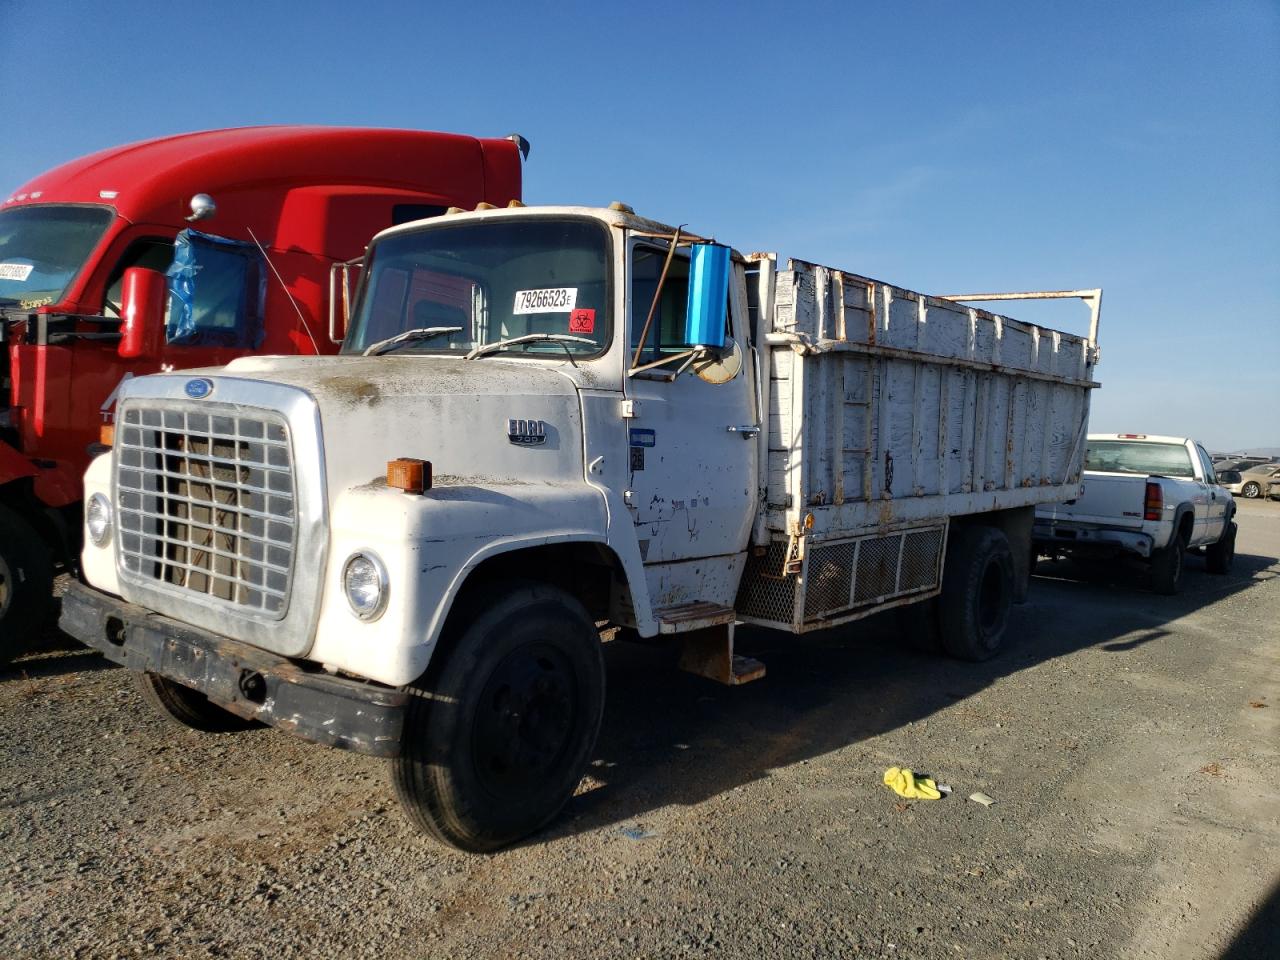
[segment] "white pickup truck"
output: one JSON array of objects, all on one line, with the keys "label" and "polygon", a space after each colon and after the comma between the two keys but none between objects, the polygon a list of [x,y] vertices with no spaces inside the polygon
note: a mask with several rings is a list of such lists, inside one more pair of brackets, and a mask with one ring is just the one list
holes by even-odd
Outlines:
[{"label": "white pickup truck", "polygon": [[1226,574],[1233,565],[1236,535],[1234,497],[1218,483],[1209,454],[1193,439],[1139,434],[1089,434],[1082,493],[1064,503],[1042,506],[1036,512],[1033,537],[1038,554],[1085,559],[1129,554],[1149,562],[1153,588],[1164,595],[1178,592],[1187,550],[1203,550],[1210,573]]},{"label": "white pickup truck", "polygon": [[592,752],[604,700],[601,628],[680,640],[682,667],[731,685],[762,677],[765,665],[733,654],[734,624],[743,621],[801,634],[906,604],[928,604],[922,622],[953,656],[983,660],[1001,649],[1011,604],[1027,590],[1033,507],[1078,493],[1094,361],[1100,290],[1037,294],[1082,297],[1093,309],[1088,338],[1028,325],[957,302],[1033,295],[928,296],[799,260],[778,271],[774,255],[741,253],[618,206],[461,210],[383,233],[371,243],[349,319],[338,309],[331,336],[345,335],[340,357],[242,359],[222,369],[134,378],[122,387],[113,447],[88,469],[83,584],[68,589],[61,622],[68,632],[137,672],[145,697],[176,720],[204,730],[256,719],[316,741],[393,759],[395,789],[410,817],[433,836],[468,850],[496,849],[542,827],[572,795]]}]

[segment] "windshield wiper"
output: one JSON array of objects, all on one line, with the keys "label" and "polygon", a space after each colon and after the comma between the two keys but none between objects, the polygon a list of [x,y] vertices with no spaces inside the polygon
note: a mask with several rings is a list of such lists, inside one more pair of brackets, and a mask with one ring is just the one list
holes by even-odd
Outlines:
[{"label": "windshield wiper", "polygon": [[563,347],[571,364],[577,366],[574,356],[568,345],[569,342],[582,343],[597,347],[596,341],[588,338],[565,334],[549,333],[533,333],[480,345],[472,349],[465,358],[469,360],[488,355],[500,350],[504,347],[526,343],[548,341],[557,343]]},{"label": "windshield wiper", "polygon": [[437,327],[416,328],[404,331],[394,336],[375,342],[363,351],[362,356],[371,356],[380,354],[403,343],[430,339],[438,335],[461,332],[463,328],[459,326],[435,326]]}]

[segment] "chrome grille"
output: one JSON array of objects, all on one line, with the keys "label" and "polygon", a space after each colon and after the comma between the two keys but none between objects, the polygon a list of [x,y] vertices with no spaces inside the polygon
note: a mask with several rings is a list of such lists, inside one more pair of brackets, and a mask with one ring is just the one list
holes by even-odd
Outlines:
[{"label": "chrome grille", "polygon": [[124,408],[116,436],[116,487],[119,516],[119,559],[124,572],[183,593],[197,593],[218,604],[272,619],[283,619],[288,608],[297,535],[297,502],[289,428],[283,418],[269,411],[204,405],[197,409],[134,404]]}]

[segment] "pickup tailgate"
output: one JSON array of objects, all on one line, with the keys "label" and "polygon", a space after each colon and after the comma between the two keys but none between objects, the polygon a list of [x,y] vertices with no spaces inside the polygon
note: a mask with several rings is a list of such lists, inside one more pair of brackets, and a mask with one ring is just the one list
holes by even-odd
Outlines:
[{"label": "pickup tailgate", "polygon": [[1037,508],[1037,518],[1042,521],[1075,523],[1084,525],[1140,529],[1143,521],[1147,478],[1139,475],[1085,471],[1082,476],[1083,492],[1076,500],[1065,503],[1047,504]]}]

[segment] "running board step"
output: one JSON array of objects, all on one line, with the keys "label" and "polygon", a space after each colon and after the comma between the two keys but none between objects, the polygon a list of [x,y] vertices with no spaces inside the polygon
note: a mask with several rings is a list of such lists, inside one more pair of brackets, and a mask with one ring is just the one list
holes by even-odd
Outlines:
[{"label": "running board step", "polygon": [[735,609],[704,601],[696,601],[658,609],[655,611],[661,634],[679,634],[732,623],[736,620]]},{"label": "running board step", "polygon": [[686,633],[682,638],[682,648],[679,663],[681,669],[727,685],[740,685],[763,678],[766,672],[765,664],[752,658],[733,654],[735,624],[729,623],[707,627]]}]

